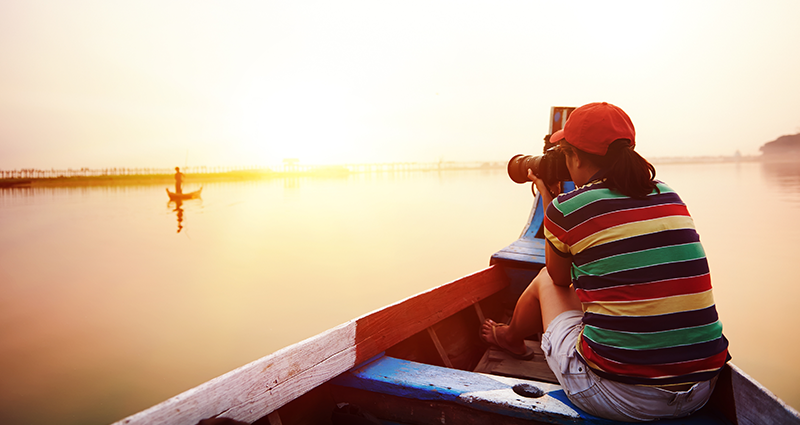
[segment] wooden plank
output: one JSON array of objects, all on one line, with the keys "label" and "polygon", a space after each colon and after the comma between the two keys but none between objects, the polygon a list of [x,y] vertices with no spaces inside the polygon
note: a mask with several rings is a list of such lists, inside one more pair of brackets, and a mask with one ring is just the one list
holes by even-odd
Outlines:
[{"label": "wooden plank", "polygon": [[[433,400],[455,402],[474,409],[499,415],[531,420],[541,420],[557,423],[570,423],[587,416],[549,393],[560,391],[560,386],[551,384],[483,374],[423,364],[384,356],[373,362],[354,369],[334,379],[331,384],[347,387],[357,388],[385,394],[420,400]],[[542,392],[540,397],[524,397],[514,392],[513,387],[519,384],[524,384],[536,387]]]},{"label": "wooden plank", "polygon": [[475,310],[478,317],[478,321],[482,324],[484,323],[486,319],[482,309],[480,305],[480,302],[473,304]]},{"label": "wooden plank", "polygon": [[476,410],[456,403],[431,400],[418,400],[367,391],[353,388],[339,387],[334,395],[337,402],[345,402],[358,406],[384,421],[391,423],[418,425],[441,424],[476,425],[541,425],[546,423],[511,417],[500,416],[493,413]]},{"label": "wooden plank", "polygon": [[[473,415],[480,416],[488,414],[491,419],[483,423],[505,423],[510,418],[529,420],[557,424],[611,425],[619,422],[592,416],[573,405],[559,385],[527,380],[483,374],[429,365],[383,356],[372,362],[352,370],[331,380],[331,385],[355,389],[407,399],[431,402],[442,409],[440,414],[444,415],[449,411],[444,403],[453,403],[472,409]],[[702,409],[691,416],[677,419],[662,419],[657,422],[662,425],[730,425],[715,412]],[[520,385],[539,390],[537,395],[525,396],[513,389]],[[342,393],[338,389],[331,392],[337,397]],[[402,403],[396,406],[395,410],[401,410]],[[375,404],[366,404],[361,407],[373,407]],[[409,423],[432,423],[426,422],[409,421]]]},{"label": "wooden plank", "polygon": [[355,365],[355,323],[349,322],[246,365],[178,395],[148,409],[117,422],[118,425],[157,424],[196,424],[199,420],[214,417],[225,417],[247,422],[252,422],[272,412],[297,397]]},{"label": "wooden plank", "polygon": [[735,401],[736,420],[739,425],[785,425],[800,424],[800,413],[786,404],[767,389],[730,362],[728,366],[731,371],[731,384]]},{"label": "wooden plank", "polygon": [[492,373],[499,375],[540,381],[552,383],[558,383],[557,379],[546,362],[538,359],[534,361],[525,361],[511,358],[500,361],[493,369]]},{"label": "wooden plank", "polygon": [[523,239],[521,238],[491,256],[490,264],[505,263],[515,267],[539,269],[545,262],[545,248],[543,239]]},{"label": "wooden plank", "polygon": [[534,341],[526,340],[525,343],[528,348],[533,350],[537,355],[531,360],[522,360],[515,358],[508,353],[495,347],[490,347],[487,351],[479,364],[474,371],[481,373],[488,373],[505,376],[547,382],[557,384],[558,382],[546,361],[542,350],[539,341]]},{"label": "wooden plank", "polygon": [[435,332],[432,327],[428,327],[427,331],[437,351],[443,362],[446,367],[453,368],[453,365],[449,358],[447,353]]},{"label": "wooden plank", "polygon": [[501,270],[491,267],[484,270],[414,296],[351,321],[269,355],[189,390],[155,406],[117,422],[118,425],[157,424],[178,424],[195,425],[199,420],[214,417],[225,417],[247,422],[252,422],[267,415],[319,385],[384,351],[395,344],[449,316],[498,291],[508,284],[505,275]]},{"label": "wooden plank", "polygon": [[283,425],[280,416],[277,412],[271,412],[267,417],[270,425]]},{"label": "wooden plank", "polygon": [[544,265],[546,260],[544,255],[540,256],[535,256],[526,254],[510,253],[501,250],[491,257],[491,265],[501,264],[508,267],[513,267],[525,269],[540,269]]}]

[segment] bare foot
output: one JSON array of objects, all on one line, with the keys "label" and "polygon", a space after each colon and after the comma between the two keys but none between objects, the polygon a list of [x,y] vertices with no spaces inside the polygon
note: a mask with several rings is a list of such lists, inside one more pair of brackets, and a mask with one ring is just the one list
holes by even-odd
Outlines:
[{"label": "bare foot", "polygon": [[507,351],[516,356],[527,356],[528,350],[523,340],[513,340],[510,334],[509,325],[496,323],[491,319],[487,319],[481,326],[480,335],[483,341]]}]

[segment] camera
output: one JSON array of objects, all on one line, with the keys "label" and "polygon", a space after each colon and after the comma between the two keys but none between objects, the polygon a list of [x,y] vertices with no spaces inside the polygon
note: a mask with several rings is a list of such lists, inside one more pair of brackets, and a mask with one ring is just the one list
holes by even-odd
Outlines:
[{"label": "camera", "polygon": [[[513,181],[520,184],[528,182],[527,171],[529,169],[549,186],[561,181],[571,181],[572,179],[566,166],[566,158],[563,152],[554,144],[550,143],[550,134],[543,139],[545,140],[543,155],[535,156],[519,154],[512,157],[508,164],[508,174]],[[551,135],[564,127],[568,117],[576,107],[551,107],[550,122],[550,131]]]},{"label": "camera", "polygon": [[566,158],[563,152],[552,145],[545,151],[544,155],[536,156],[519,154],[512,157],[508,164],[508,173],[510,178],[515,182],[520,184],[528,182],[527,170],[529,169],[549,186],[560,181],[568,181],[572,180],[566,165]]}]

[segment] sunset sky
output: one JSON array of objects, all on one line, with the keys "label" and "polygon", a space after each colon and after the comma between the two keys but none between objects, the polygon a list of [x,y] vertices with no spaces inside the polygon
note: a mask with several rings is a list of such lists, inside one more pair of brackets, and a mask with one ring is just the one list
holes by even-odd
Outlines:
[{"label": "sunset sky", "polygon": [[503,161],[518,153],[539,153],[552,105],[576,106],[595,101],[609,101],[627,110],[637,128],[637,149],[646,156],[757,154],[759,146],[780,136],[800,132],[800,1],[579,1],[575,2],[503,1],[163,1],[70,1],[2,0],[0,12],[0,168],[161,167],[191,165],[271,165],[291,156],[307,164],[410,161]]}]

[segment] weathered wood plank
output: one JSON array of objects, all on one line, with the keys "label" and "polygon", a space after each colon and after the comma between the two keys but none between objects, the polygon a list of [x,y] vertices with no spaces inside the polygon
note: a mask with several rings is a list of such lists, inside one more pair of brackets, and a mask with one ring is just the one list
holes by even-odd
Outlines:
[{"label": "weathered wood plank", "polygon": [[473,305],[475,310],[478,318],[479,323],[484,323],[486,319],[480,304],[479,302],[474,304]]},{"label": "weathered wood plank", "polygon": [[280,416],[277,412],[272,412],[274,413],[270,413],[267,417],[269,421],[270,425],[283,425]]},{"label": "weathered wood plank", "polygon": [[180,424],[193,425],[202,419],[213,417],[225,417],[248,422],[252,422],[269,414],[296,398],[356,365],[373,357],[406,338],[429,327],[439,321],[500,290],[507,285],[505,274],[491,266],[484,270],[414,296],[336,327],[232,371],[141,412],[117,422],[118,425],[157,424]]},{"label": "weathered wood plank", "polygon": [[415,425],[446,424],[471,425],[542,425],[546,423],[523,419],[497,415],[493,413],[477,410],[452,402],[445,402],[434,400],[417,400],[352,388],[341,387],[333,394],[337,402],[346,402],[360,407],[377,417],[390,423],[397,423]]},{"label": "weathered wood plank", "polygon": [[[332,380],[333,385],[356,388],[413,399],[447,401],[462,404],[476,410],[494,413],[498,415],[557,423],[571,423],[586,417],[573,407],[548,394],[561,390],[559,385],[482,374],[435,366],[386,357],[382,357],[376,361],[352,370]],[[538,388],[540,397],[525,397],[515,393],[512,387],[519,384],[523,384]]]},{"label": "weathered wood plank", "polygon": [[539,342],[526,340],[525,343],[528,348],[533,350],[537,355],[531,360],[521,360],[514,357],[508,353],[495,347],[489,347],[480,362],[475,368],[474,372],[484,373],[540,381],[557,384],[558,381],[546,362]]},{"label": "weathered wood plank", "polygon": [[248,394],[245,400],[239,400],[230,408],[223,412],[219,416],[228,417],[247,422],[252,422],[278,409],[294,399],[303,395],[312,389],[351,368],[355,365],[355,347],[351,347],[338,353],[324,362],[315,365],[297,374],[291,378],[265,391],[255,394]]},{"label": "weathered wood plank", "polygon": [[731,371],[731,384],[733,391],[737,425],[785,425],[800,424],[800,415],[798,411],[787,405],[766,388],[750,377],[735,365],[728,363]]},{"label": "weathered wood plank", "polygon": [[[592,416],[576,407],[568,398],[559,385],[535,381],[483,374],[411,362],[384,356],[372,362],[353,369],[331,381],[331,385],[351,388],[412,400],[458,404],[472,410],[473,415],[479,416],[489,413],[491,419],[484,423],[504,423],[509,417],[546,423],[559,424],[611,425],[620,422]],[[731,425],[714,411],[702,410],[688,417],[658,420],[661,425]],[[446,408],[447,404],[438,403],[442,415],[451,410]],[[384,412],[372,412],[385,419],[393,419]],[[372,408],[376,404],[370,403],[362,406]],[[341,396],[337,388],[335,397]],[[520,386],[526,391],[519,391]],[[431,423],[427,422],[409,422],[414,423]],[[458,417],[464,421],[468,418]],[[469,414],[462,410],[461,414]]]},{"label": "weathered wood plank", "polygon": [[427,331],[438,353],[442,360],[444,365],[452,369],[453,365],[449,358],[447,351],[445,350],[436,333],[432,327],[428,327]]},{"label": "weathered wood plank", "polygon": [[157,424],[196,424],[199,420],[212,417],[225,417],[250,422],[267,415],[293,399],[355,365],[355,323],[349,322],[234,370],[116,423],[120,425]]},{"label": "weathered wood plank", "polygon": [[539,239],[519,239],[491,256],[490,264],[503,263],[515,267],[536,269],[540,268],[545,262],[545,248],[543,240]]}]

